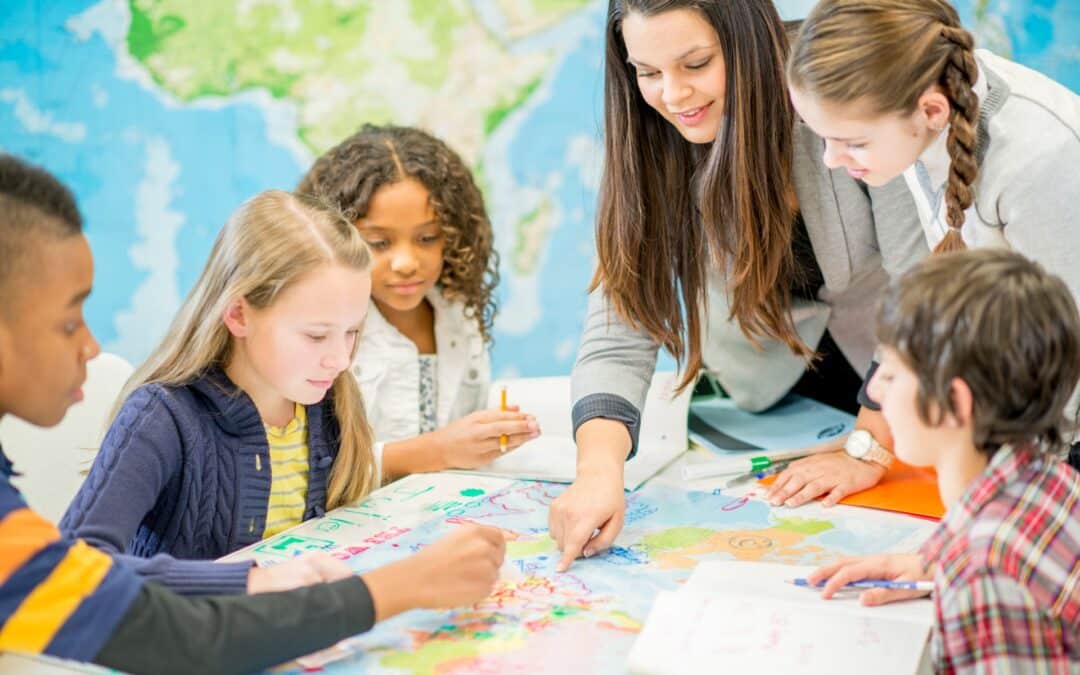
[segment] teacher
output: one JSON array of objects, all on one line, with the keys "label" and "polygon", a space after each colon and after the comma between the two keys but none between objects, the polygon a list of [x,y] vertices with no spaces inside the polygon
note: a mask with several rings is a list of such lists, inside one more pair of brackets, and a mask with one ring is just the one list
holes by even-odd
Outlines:
[{"label": "teacher", "polygon": [[[914,204],[902,180],[870,189],[842,169],[830,170],[819,161],[824,143],[794,115],[783,75],[789,46],[787,32],[771,0],[611,0],[608,12],[605,63],[605,159],[598,206],[596,242],[598,257],[581,344],[572,377],[573,421],[578,451],[577,480],[550,506],[549,530],[562,553],[559,568],[609,547],[624,524],[623,463],[636,452],[643,405],[660,346],[672,353],[680,365],[682,386],[692,386],[703,369],[744,409],[761,412],[792,391],[851,411],[874,348],[872,310],[887,280],[927,255]],[[838,455],[837,461],[853,463],[854,490],[876,483],[885,467],[871,461]]]}]

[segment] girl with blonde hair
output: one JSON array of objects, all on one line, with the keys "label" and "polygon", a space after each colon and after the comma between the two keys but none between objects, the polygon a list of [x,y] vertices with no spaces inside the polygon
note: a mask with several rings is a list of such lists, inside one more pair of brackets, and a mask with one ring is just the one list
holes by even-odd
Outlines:
[{"label": "girl with blonde hair", "polygon": [[[111,557],[63,534],[31,510],[11,482],[12,466],[0,448],[0,548],[4,578],[0,584],[0,640],[4,650],[86,661],[128,672],[169,674],[254,672],[324,648],[407,610],[468,606],[491,594],[505,555],[505,541],[499,529],[466,524],[413,555],[341,580],[261,595],[184,597],[138,577],[120,556]],[[0,371],[0,417],[9,414],[42,426],[55,426],[78,399],[86,365],[99,351],[96,340],[82,319],[82,306],[93,282],[91,249],[82,233],[82,217],[69,190],[46,171],[0,153],[0,250],[25,264],[1,269],[0,291],[12,312],[0,313],[4,366]],[[279,193],[259,196],[248,207],[293,220],[321,243],[327,264],[341,251],[357,253],[350,259],[362,267],[363,250],[324,226],[329,220]],[[277,309],[321,273],[359,268],[317,263],[294,280],[288,264],[270,268],[283,274],[271,280],[269,296],[252,294],[247,302]],[[158,388],[157,395],[174,398],[172,410],[182,414],[159,422],[161,444],[171,443],[169,424],[199,413],[193,408],[184,416],[180,402],[193,398],[180,387]],[[233,279],[230,267],[246,267],[243,258],[222,254],[213,258],[206,278]],[[265,230],[237,224],[245,240],[255,242],[242,251],[261,250],[256,240]],[[185,439],[189,456],[201,452],[229,456],[229,447],[201,449],[191,445],[197,430]],[[224,500],[205,490],[192,509],[213,509]],[[218,250],[228,252],[240,233],[231,230]],[[132,432],[146,440],[146,420],[138,420]],[[220,289],[207,284],[209,304],[217,304]],[[248,346],[236,342],[227,369]],[[140,376],[144,380],[161,366],[157,361]],[[199,475],[226,477],[225,472],[209,469]],[[234,425],[228,415],[221,415],[218,423]],[[264,407],[268,398],[255,396],[257,405]],[[227,376],[235,379],[240,371],[234,368]],[[174,480],[195,479],[181,473]],[[306,239],[297,232],[293,244]],[[59,270],[44,276],[39,269]]]},{"label": "girl with blonde hair", "polygon": [[321,554],[260,571],[247,564],[219,564],[182,559],[216,558],[343,505],[358,501],[378,484],[372,452],[372,440],[357,383],[347,371],[369,303],[371,253],[359,234],[340,214],[308,198],[270,190],[247,201],[228,220],[215,242],[206,266],[160,345],[129,380],[93,468],[60,524],[64,531],[109,552],[147,559],[136,563],[142,574],[184,593],[275,590],[352,573],[344,564]]},{"label": "girl with blonde hair", "polygon": [[[1073,197],[1080,192],[1080,96],[1035,71],[976,47],[972,35],[964,28],[954,7],[944,0],[822,0],[803,23],[787,64],[788,81],[794,106],[808,126],[824,138],[823,161],[830,169],[842,169],[872,187],[900,178],[913,196],[927,247],[941,253],[966,248],[1010,248],[1042,264],[1050,272],[1063,278],[1075,298],[1080,291],[1080,269],[1076,265],[1080,211]],[[776,481],[769,496],[773,502],[796,506],[824,493],[828,504],[868,484],[854,485],[852,457],[888,451],[893,442],[887,426],[864,389],[859,398],[864,407],[843,451],[810,457],[792,464]],[[1074,446],[1070,461],[1080,467],[1080,452]],[[875,364],[864,381],[869,383]]]}]

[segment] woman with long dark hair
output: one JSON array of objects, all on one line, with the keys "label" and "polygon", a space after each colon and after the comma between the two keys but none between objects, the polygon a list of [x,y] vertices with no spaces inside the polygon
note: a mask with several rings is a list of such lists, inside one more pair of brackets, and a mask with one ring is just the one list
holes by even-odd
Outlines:
[{"label": "woman with long dark hair", "polygon": [[[901,271],[927,254],[912,200],[901,182],[874,189],[842,170],[828,170],[819,160],[824,142],[794,116],[784,76],[789,36],[770,0],[610,0],[605,65],[605,160],[597,219],[598,265],[573,381],[574,425],[579,451],[577,480],[551,505],[550,532],[564,554],[559,567],[608,547],[621,528],[623,515],[622,463],[635,452],[643,402],[660,346],[674,355],[682,368],[682,386],[691,386],[703,370],[744,409],[760,411],[793,391],[845,409],[857,410],[856,395],[873,350],[872,310],[889,274]],[[856,463],[844,472],[854,490],[879,480],[883,464],[835,454],[836,461]]]}]

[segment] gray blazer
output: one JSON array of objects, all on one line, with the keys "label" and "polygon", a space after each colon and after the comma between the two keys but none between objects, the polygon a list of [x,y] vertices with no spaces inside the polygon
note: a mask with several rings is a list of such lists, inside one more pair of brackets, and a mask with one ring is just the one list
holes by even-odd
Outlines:
[{"label": "gray blazer", "polygon": [[[875,345],[873,328],[876,303],[889,278],[905,270],[929,254],[912,198],[902,177],[881,188],[869,188],[851,178],[845,170],[829,170],[822,161],[824,141],[799,120],[795,126],[793,182],[814,254],[826,281],[815,301],[795,300],[792,311],[797,331],[807,344],[816,346],[827,329],[857,372],[867,371]],[[617,316],[599,288],[590,297],[582,338],[572,376],[574,429],[595,416],[624,421],[636,443],[641,411],[656,362],[658,344],[642,331],[630,327]],[[726,281],[717,271],[708,278],[708,303],[702,356],[706,367],[742,409],[761,411],[778,401],[800,378],[807,365],[780,341],[761,338],[761,350],[751,344],[734,320],[728,320],[729,304]]]}]

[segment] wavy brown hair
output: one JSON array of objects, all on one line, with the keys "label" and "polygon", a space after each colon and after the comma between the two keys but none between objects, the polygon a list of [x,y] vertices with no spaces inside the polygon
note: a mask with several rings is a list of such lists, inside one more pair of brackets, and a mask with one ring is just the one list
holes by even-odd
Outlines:
[{"label": "wavy brown hair", "polygon": [[[762,336],[781,340],[795,353],[811,358],[812,350],[798,337],[791,315],[791,287],[797,273],[792,248],[794,210],[792,204],[793,112],[783,77],[788,43],[784,25],[770,0],[611,0],[607,20],[604,95],[605,119],[604,164],[597,215],[596,242],[599,264],[590,289],[601,288],[621,318],[641,329],[675,356],[684,370],[681,387],[693,381],[702,366],[702,332],[708,270],[716,264],[727,278],[732,317],[756,345]],[[676,9],[689,9],[702,15],[716,30],[725,66],[726,85],[723,120],[715,142],[706,147],[690,143],[641,97],[621,32],[623,18],[631,13],[652,16]]]},{"label": "wavy brown hair", "polygon": [[880,343],[894,349],[918,378],[917,411],[925,424],[939,425],[945,414],[957,413],[951,393],[953,379],[960,378],[970,387],[974,401],[973,420],[975,446],[989,455],[1005,444],[1037,443],[1043,450],[1054,453],[1065,451],[1076,421],[1066,418],[1067,405],[1080,377],[1080,318],[1074,298],[1063,281],[1018,253],[999,249],[982,249],[929,258],[892,285],[884,296],[876,328]]},{"label": "wavy brown hair", "polygon": [[446,240],[443,271],[438,282],[444,297],[464,302],[467,315],[475,320],[484,339],[490,343],[493,321],[497,308],[493,293],[498,281],[498,255],[493,246],[493,233],[481,193],[465,163],[447,144],[417,128],[365,124],[360,130],[321,156],[301,180],[296,192],[314,195],[336,205],[353,224],[366,215],[373,197],[380,187],[413,178],[426,188]]},{"label": "wavy brown hair", "polygon": [[877,114],[914,113],[920,96],[931,87],[938,84],[951,106],[950,125],[946,143],[951,162],[945,195],[948,232],[934,253],[965,249],[960,230],[975,196],[971,187],[977,176],[976,145],[979,102],[972,88],[978,76],[972,35],[962,27],[957,11],[946,0],[821,0],[804,22],[792,50],[788,68],[789,83],[825,101],[843,104],[866,100]]}]

